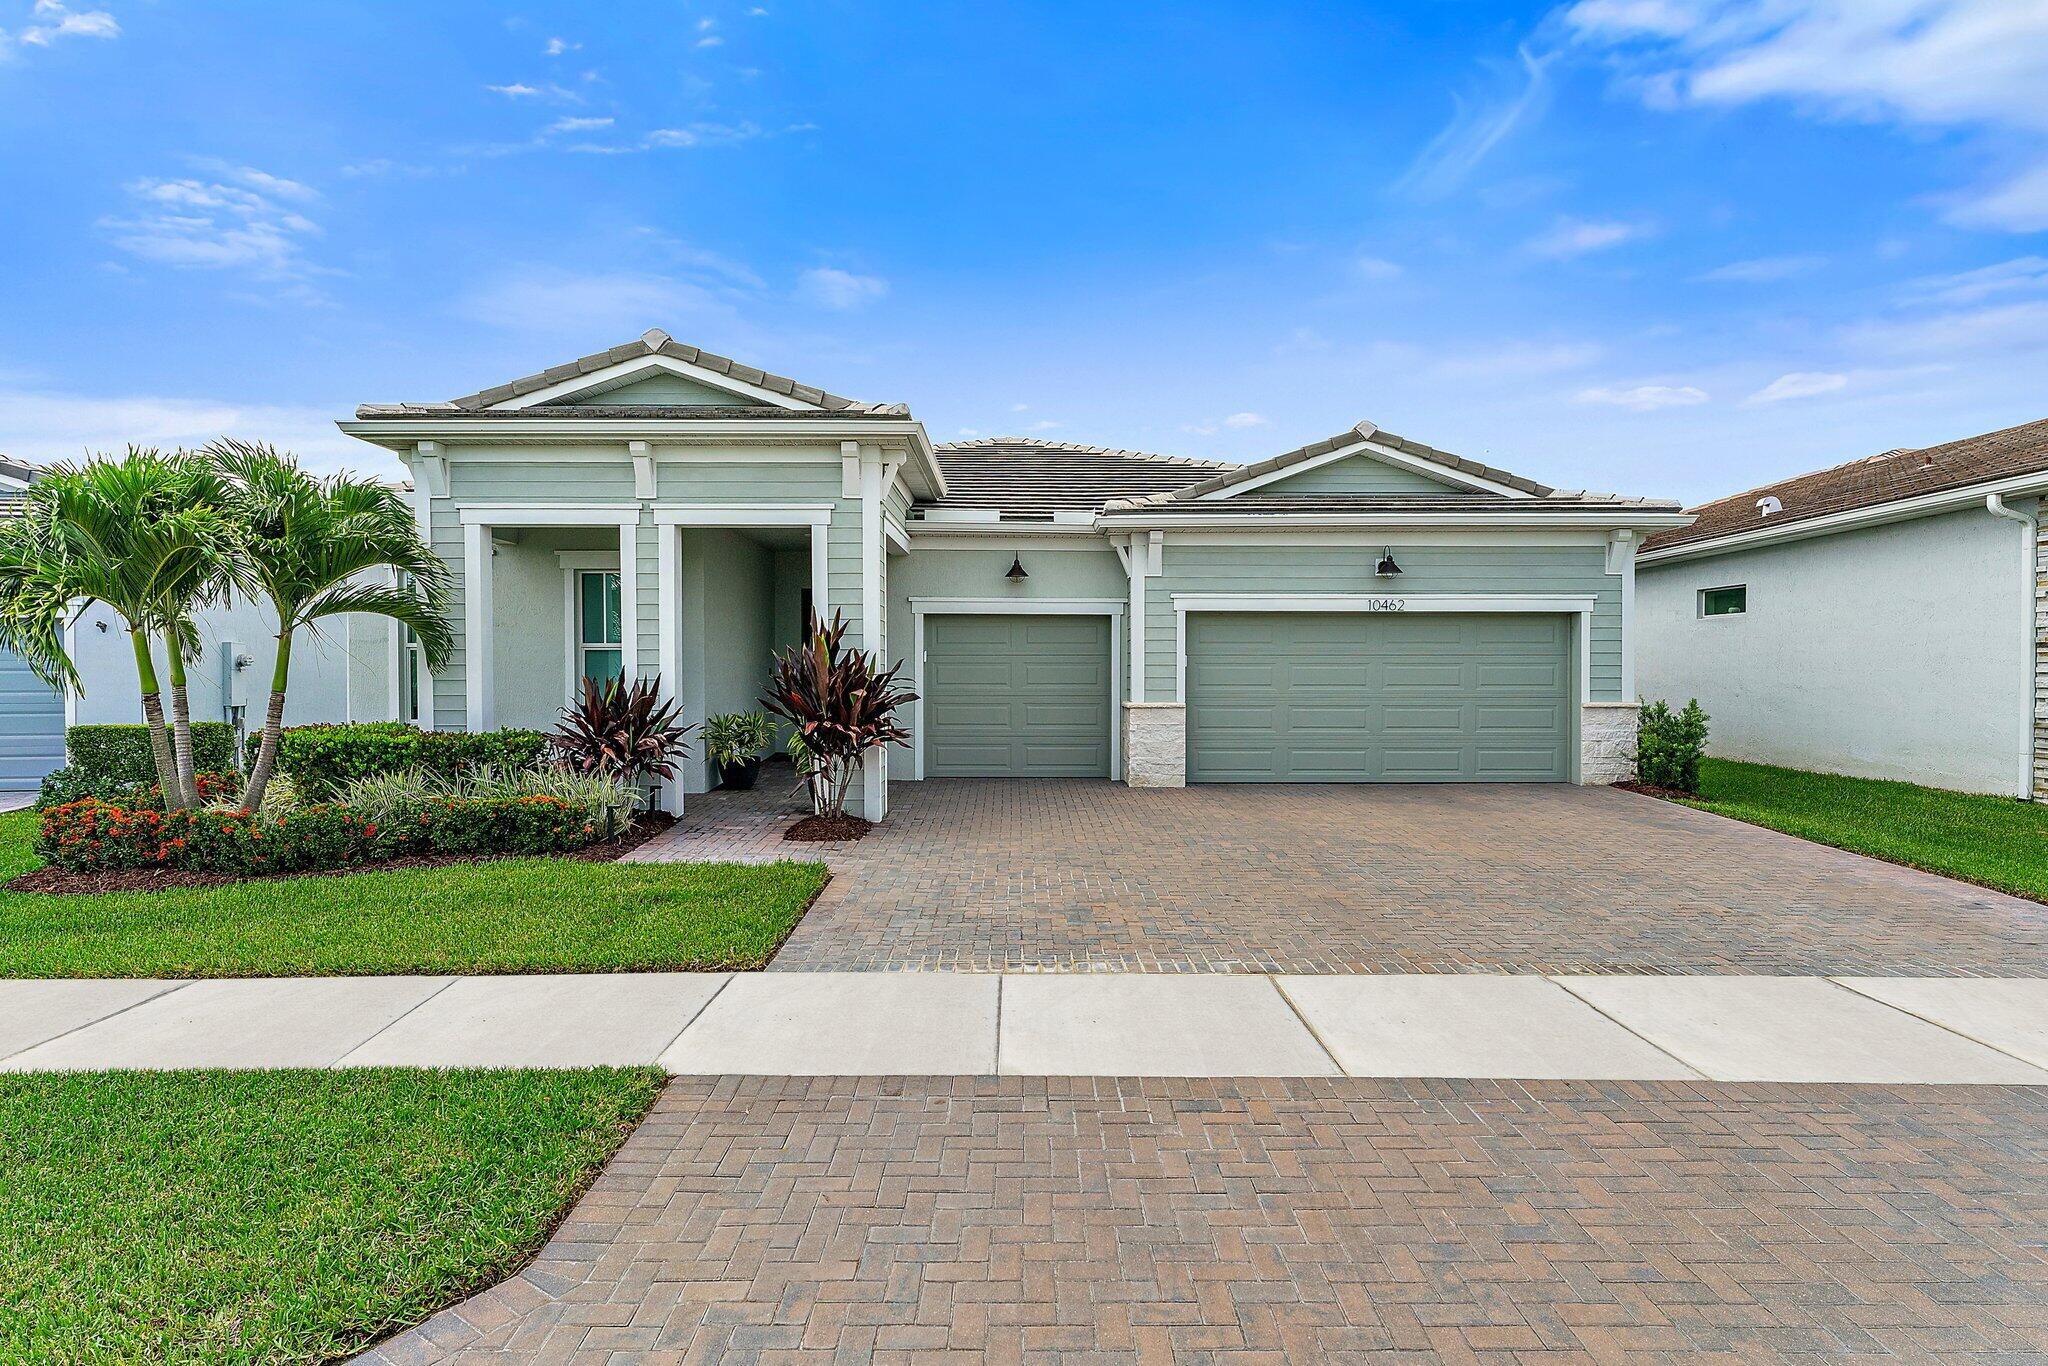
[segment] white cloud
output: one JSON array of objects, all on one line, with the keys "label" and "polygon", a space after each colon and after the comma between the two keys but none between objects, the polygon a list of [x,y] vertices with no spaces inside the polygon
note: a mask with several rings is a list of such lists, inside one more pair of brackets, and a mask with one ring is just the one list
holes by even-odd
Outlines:
[{"label": "white cloud", "polygon": [[1434,353],[1428,368],[1433,375],[1442,379],[1495,381],[1546,376],[1582,368],[1601,358],[1604,350],[1597,344],[1585,342],[1564,342],[1542,343],[1515,341],[1496,347],[1460,353],[1448,352]]},{"label": "white cloud", "polygon": [[2048,36],[2048,7],[2037,0],[1631,0],[1586,0],[1565,12],[1565,21],[1587,39],[1608,44],[1639,65],[1642,89],[1672,106],[1783,100],[1820,116],[1987,130],[2021,152],[2029,168],[1952,200],[1947,217],[1967,226],[2034,232],[2048,226]]},{"label": "white cloud", "polygon": [[90,452],[119,451],[130,442],[167,448],[196,447],[224,436],[265,441],[296,452],[310,467],[326,472],[345,467],[389,478],[402,477],[402,469],[390,454],[340,434],[332,424],[347,411],[246,403],[205,398],[134,395],[95,395],[32,389],[0,389],[0,451],[38,463],[81,459]]},{"label": "white cloud", "polygon": [[1794,372],[1785,374],[1746,398],[1744,402],[1750,404],[1768,404],[1788,400],[1812,397],[1841,390],[1850,382],[1847,375],[1836,373],[1814,372]]},{"label": "white cloud", "polygon": [[724,38],[715,34],[710,34],[698,39],[694,46],[700,49],[716,48],[724,44]]},{"label": "white cloud", "polygon": [[1518,126],[1540,116],[1548,103],[1550,91],[1545,62],[1525,48],[1518,51],[1516,66],[1495,65],[1490,70],[1491,87],[1476,99],[1453,94],[1453,117],[1391,186],[1395,193],[1423,200],[1439,200],[1457,189]]},{"label": "white cloud", "polygon": [[512,98],[525,98],[538,96],[542,93],[538,88],[521,83],[511,83],[499,85],[486,85],[485,90]]},{"label": "white cloud", "polygon": [[1234,429],[1248,429],[1268,424],[1268,419],[1259,413],[1246,411],[1232,414],[1222,420],[1223,426]]},{"label": "white cloud", "polygon": [[1869,321],[1850,327],[1844,336],[1850,343],[1888,353],[1925,356],[2006,355],[2048,348],[2048,299],[1942,312],[1930,315]]},{"label": "white cloud", "polygon": [[304,242],[321,234],[320,227],[298,210],[277,202],[286,197],[302,203],[319,197],[309,186],[246,167],[202,161],[216,170],[220,178],[140,179],[125,187],[135,206],[131,215],[105,217],[99,224],[117,247],[140,259],[178,268],[245,271],[259,279],[272,281],[298,279],[318,272],[302,257]]},{"label": "white cloud", "polygon": [[1551,259],[1566,259],[1613,248],[1646,235],[1646,230],[1639,225],[1618,221],[1596,221],[1561,219],[1556,225],[1527,244],[1527,249],[1535,255]]},{"label": "white cloud", "polygon": [[1060,428],[1063,424],[1059,422],[1050,420],[1039,420],[1027,426],[1026,431],[1037,432],[1049,431]]},{"label": "white cloud", "polygon": [[552,57],[559,56],[571,51],[580,50],[583,45],[579,42],[571,42],[559,37],[554,37],[549,39],[543,51],[543,55]]},{"label": "white cloud", "polygon": [[583,132],[606,128],[614,124],[614,118],[601,116],[591,117],[565,117],[557,120],[547,128],[549,133],[560,133]]},{"label": "white cloud", "polygon": [[1354,260],[1352,264],[1354,272],[1362,279],[1376,282],[1398,278],[1403,272],[1402,267],[1393,261],[1370,255],[1362,255]]},{"label": "white cloud", "polygon": [[59,40],[69,38],[113,39],[120,36],[122,31],[117,21],[109,12],[98,10],[74,12],[58,0],[38,0],[33,8],[34,22],[18,31],[14,36],[19,43],[46,48]]},{"label": "white cloud", "polygon": [[1811,273],[1825,264],[1825,258],[1811,255],[1786,255],[1735,261],[1705,272],[1698,277],[1701,281],[1731,283],[1774,283]]},{"label": "white cloud", "polygon": [[879,277],[856,274],[833,267],[817,267],[805,271],[799,276],[798,293],[804,298],[823,307],[838,310],[852,310],[877,301],[888,293],[888,283]]},{"label": "white cloud", "polygon": [[572,332],[578,338],[634,335],[654,325],[668,327],[712,320],[725,325],[735,313],[728,296],[704,284],[667,275],[624,271],[581,273],[550,267],[520,268],[477,287],[457,302],[456,312],[472,320],[518,332],[565,335]]},{"label": "white cloud", "polygon": [[1633,411],[1646,412],[1675,407],[1692,406],[1708,402],[1710,396],[1704,391],[1691,385],[1669,385],[1645,384],[1629,387],[1593,387],[1580,390],[1574,397],[1578,402],[1622,407]]},{"label": "white cloud", "polygon": [[2029,255],[1969,271],[1943,276],[1926,277],[1912,282],[1908,296],[1931,302],[1954,304],[1974,303],[1997,294],[2048,290],[2048,257]]}]

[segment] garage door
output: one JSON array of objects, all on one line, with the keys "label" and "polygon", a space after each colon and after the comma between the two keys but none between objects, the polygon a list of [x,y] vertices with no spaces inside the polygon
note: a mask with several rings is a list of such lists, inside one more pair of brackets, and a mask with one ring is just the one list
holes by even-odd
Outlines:
[{"label": "garage door", "polygon": [[926,618],[924,720],[927,776],[1108,777],[1111,735],[1109,625],[1105,617],[1018,615],[986,616],[934,615]]},{"label": "garage door", "polygon": [[1195,614],[1188,616],[1186,681],[1190,780],[1212,782],[1371,782],[1564,781],[1569,777],[1569,620],[1562,616],[1449,614]]},{"label": "garage door", "polygon": [[45,773],[64,764],[64,709],[61,695],[36,678],[17,657],[0,649],[0,791],[34,791]]}]

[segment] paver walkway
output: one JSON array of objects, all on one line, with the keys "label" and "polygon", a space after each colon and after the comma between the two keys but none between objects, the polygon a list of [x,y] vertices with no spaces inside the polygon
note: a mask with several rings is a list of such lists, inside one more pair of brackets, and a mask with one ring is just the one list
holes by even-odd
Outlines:
[{"label": "paver walkway", "polygon": [[1427,1360],[1806,1359],[1812,1354],[2041,1361],[2048,1352],[2048,1091],[1739,1086],[1699,1083],[724,1078],[677,1080],[528,1271],[369,1354],[371,1363],[914,1361],[1353,1361],[1396,1350]]},{"label": "paver walkway", "polygon": [[0,981],[0,1070],[199,1067],[562,1066],[660,1063],[674,1073],[794,1075],[1405,1076],[2048,1085],[2048,980],[1689,977],[1066,975],[712,973],[462,978],[385,977],[176,982]]},{"label": "paver walkway", "polygon": [[771,770],[755,793],[691,797],[684,822],[638,858],[825,858],[834,879],[770,966],[772,971],[898,969],[1350,973],[1474,972],[2048,976],[2048,907],[1618,790],[1556,786],[1211,786],[1159,792],[1085,780],[935,780],[894,785],[890,819],[855,845],[792,845],[779,838],[796,813],[786,777]]}]

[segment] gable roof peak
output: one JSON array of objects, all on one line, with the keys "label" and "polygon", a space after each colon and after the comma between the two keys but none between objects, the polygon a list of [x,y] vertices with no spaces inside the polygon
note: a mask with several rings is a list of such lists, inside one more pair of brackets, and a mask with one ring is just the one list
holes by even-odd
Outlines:
[{"label": "gable roof peak", "polygon": [[652,328],[642,334],[641,341],[650,352],[658,352],[662,346],[671,340],[670,334],[659,328]]},{"label": "gable roof peak", "polygon": [[1230,498],[1229,490],[1256,480],[1271,482],[1265,477],[1369,443],[1439,469],[1454,482],[1493,486],[1509,491],[1509,496],[1551,497],[1556,491],[1535,481],[1395,435],[1364,419],[1341,433],[1253,463],[1233,468],[1206,480],[1143,500],[1148,505],[1190,501],[1212,494]]}]

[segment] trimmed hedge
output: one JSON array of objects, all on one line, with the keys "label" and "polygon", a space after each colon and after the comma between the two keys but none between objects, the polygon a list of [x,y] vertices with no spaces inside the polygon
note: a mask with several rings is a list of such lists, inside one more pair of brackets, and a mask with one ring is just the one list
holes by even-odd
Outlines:
[{"label": "trimmed hedge", "polygon": [[538,731],[510,729],[479,733],[422,731],[400,722],[363,723],[310,725],[287,729],[280,738],[277,766],[302,796],[315,802],[330,799],[351,781],[417,767],[438,778],[449,779],[487,764],[509,770],[536,766],[545,754],[548,739]]},{"label": "trimmed hedge", "polygon": [[245,811],[206,809],[170,812],[85,798],[44,812],[36,850],[50,864],[74,872],[158,868],[230,876],[329,870],[370,864],[411,854],[471,856],[560,854],[591,844],[600,832],[567,802],[550,796],[511,798],[458,798],[433,801],[415,822],[379,824],[338,805],[307,806],[273,820]]},{"label": "trimmed hedge", "polygon": [[[158,779],[147,726],[140,724],[91,724],[70,726],[66,732],[67,764],[43,777],[36,805],[45,809],[87,796],[114,799],[154,786]],[[201,721],[192,723],[195,768],[206,773],[231,774],[237,771],[234,728],[222,721]]]}]

